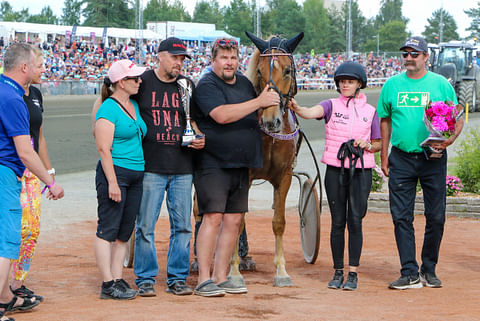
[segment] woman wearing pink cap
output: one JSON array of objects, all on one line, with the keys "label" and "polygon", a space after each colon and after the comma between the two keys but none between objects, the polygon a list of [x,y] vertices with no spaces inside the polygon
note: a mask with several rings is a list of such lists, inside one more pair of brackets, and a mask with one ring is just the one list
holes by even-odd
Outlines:
[{"label": "woman wearing pink cap", "polygon": [[140,76],[146,68],[137,66],[129,60],[121,60],[112,64],[102,87],[101,97],[102,103],[95,114],[95,139],[100,158],[96,170],[96,185],[98,205],[98,223],[94,248],[96,259],[103,281],[101,289],[100,298],[105,299],[134,299],[137,294],[122,277],[123,263],[127,248],[127,243],[132,233],[139,208],[142,195],[142,186],[144,167],[144,159],[142,145],[142,140],[147,130],[146,125],[140,116],[138,104],[129,97],[137,93],[141,82]]}]

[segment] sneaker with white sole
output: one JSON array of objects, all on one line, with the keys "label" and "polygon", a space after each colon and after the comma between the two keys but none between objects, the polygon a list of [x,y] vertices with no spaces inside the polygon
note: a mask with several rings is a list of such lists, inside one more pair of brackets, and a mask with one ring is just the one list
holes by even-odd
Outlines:
[{"label": "sneaker with white sole", "polygon": [[411,276],[401,276],[400,278],[390,284],[388,288],[393,289],[403,290],[411,288],[421,288],[423,287],[422,282],[421,282],[419,277]]},{"label": "sneaker with white sole", "polygon": [[243,280],[238,282],[239,283],[235,283],[229,278],[227,278],[227,280],[223,282],[217,284],[217,286],[221,289],[223,289],[226,293],[233,294],[243,294],[248,292],[247,288]]},{"label": "sneaker with white sole", "polygon": [[420,278],[421,282],[426,283],[424,284],[428,287],[434,288],[438,288],[442,287],[442,283],[440,279],[439,280],[435,273],[428,273],[430,272],[422,273],[421,271],[420,276]]}]

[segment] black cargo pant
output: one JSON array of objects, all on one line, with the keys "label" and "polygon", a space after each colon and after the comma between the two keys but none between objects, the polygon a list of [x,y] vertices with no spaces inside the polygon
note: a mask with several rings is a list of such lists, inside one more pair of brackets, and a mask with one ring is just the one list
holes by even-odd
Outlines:
[{"label": "black cargo pant", "polygon": [[434,273],[438,261],[439,251],[444,229],[446,202],[446,174],[447,156],[445,151],[443,157],[438,159],[427,159],[424,153],[407,153],[393,146],[389,158],[389,187],[390,209],[394,225],[396,241],[401,263],[401,276],[418,276],[419,268],[416,258],[415,236],[413,223],[414,219],[414,210],[417,182],[420,181],[423,192],[426,223],[421,257],[422,261],[421,272]]}]

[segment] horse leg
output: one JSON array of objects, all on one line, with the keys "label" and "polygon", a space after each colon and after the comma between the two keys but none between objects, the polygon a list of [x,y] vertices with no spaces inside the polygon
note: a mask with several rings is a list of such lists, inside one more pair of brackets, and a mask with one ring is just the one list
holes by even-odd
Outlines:
[{"label": "horse leg", "polygon": [[282,287],[289,286],[293,286],[291,279],[286,270],[285,266],[286,264],[284,255],[283,238],[285,227],[285,206],[286,198],[291,182],[291,173],[286,173],[283,177],[280,184],[274,188],[274,202],[275,206],[274,210],[274,214],[272,222],[272,226],[275,237],[275,251],[274,264],[276,268],[276,274],[274,278],[274,286]]},{"label": "horse leg", "polygon": [[[238,252],[239,244],[239,240],[237,237],[237,240],[234,251],[233,251],[230,262],[230,266],[229,279],[235,284],[241,285],[245,285],[243,277],[240,272],[239,268],[240,258]],[[245,218],[243,214],[242,218],[242,222],[240,226],[238,237],[242,233],[245,223]]]}]

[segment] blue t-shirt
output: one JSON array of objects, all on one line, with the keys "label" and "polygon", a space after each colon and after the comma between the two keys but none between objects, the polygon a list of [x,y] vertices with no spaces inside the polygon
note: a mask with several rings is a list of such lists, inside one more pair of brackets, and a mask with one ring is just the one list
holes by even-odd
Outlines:
[{"label": "blue t-shirt", "polygon": [[25,165],[21,161],[17,153],[13,139],[14,136],[30,135],[29,126],[29,116],[27,107],[22,97],[25,92],[21,86],[11,78],[7,77],[2,74],[0,77],[0,164],[12,169],[18,177],[22,176],[25,169]]},{"label": "blue t-shirt", "polygon": [[138,105],[134,100],[130,99],[135,109],[137,119],[135,120],[129,117],[117,103],[112,99],[106,99],[99,108],[96,115],[96,120],[103,118],[113,123],[115,127],[111,153],[114,165],[125,168],[138,171],[144,171],[144,167],[145,163],[142,146],[142,141],[147,131],[146,125],[140,115]]}]

